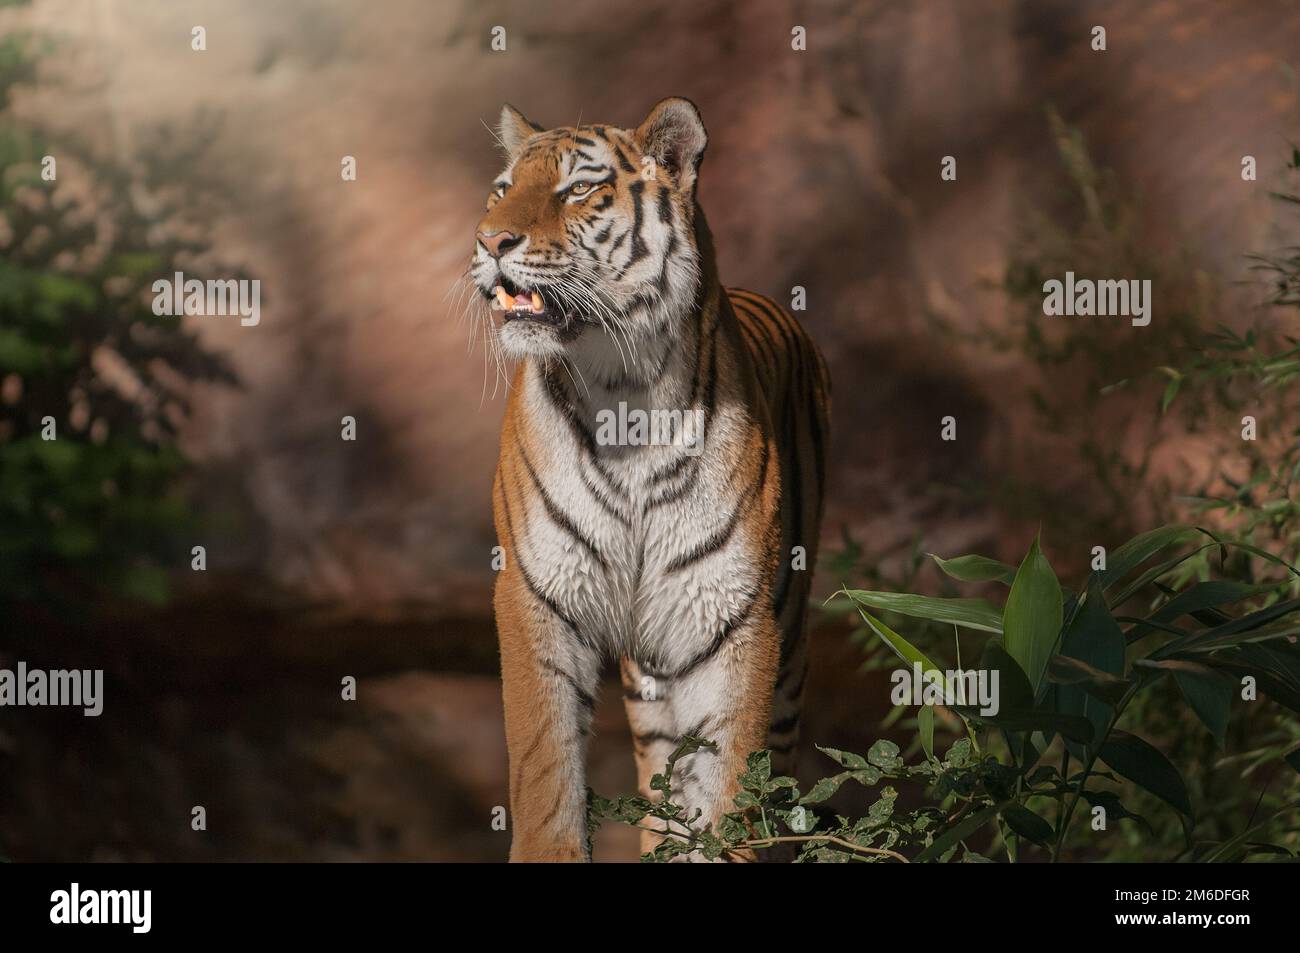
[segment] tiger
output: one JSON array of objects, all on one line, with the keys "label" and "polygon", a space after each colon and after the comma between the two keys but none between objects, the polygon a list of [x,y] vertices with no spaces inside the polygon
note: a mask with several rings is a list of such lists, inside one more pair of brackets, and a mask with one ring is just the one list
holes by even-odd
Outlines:
[{"label": "tiger", "polygon": [[[688,99],[668,97],[634,129],[591,123],[545,130],[507,103],[494,133],[507,157],[478,224],[468,276],[488,306],[482,314],[502,358],[512,363],[491,503],[500,559],[493,600],[499,645],[508,765],[512,862],[583,862],[591,859],[584,763],[601,674],[618,665],[642,794],[684,736],[712,742],[675,763],[672,793],[705,827],[718,825],[732,805],[750,752],[769,748],[776,771],[792,771],[807,669],[807,610],[823,505],[831,383],[824,359],[802,326],[768,297],[720,284],[712,237],[697,200],[697,182],[708,139],[699,111]],[[661,427],[609,427],[616,414],[620,421],[660,420]],[[653,850],[666,833],[643,830],[642,850]]]}]

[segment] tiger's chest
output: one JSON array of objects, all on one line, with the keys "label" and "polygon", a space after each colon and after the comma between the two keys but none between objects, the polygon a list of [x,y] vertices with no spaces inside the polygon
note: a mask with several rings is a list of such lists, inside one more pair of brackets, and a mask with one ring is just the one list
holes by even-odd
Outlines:
[{"label": "tiger's chest", "polygon": [[608,651],[667,668],[695,654],[749,607],[761,585],[761,568],[753,557],[756,547],[752,493],[735,466],[734,451],[744,425],[726,412],[714,414],[701,447],[684,451],[681,445],[605,443],[552,406],[537,406],[528,431],[503,448],[502,474],[523,489],[513,535],[518,558],[538,589],[566,615],[587,641]]}]

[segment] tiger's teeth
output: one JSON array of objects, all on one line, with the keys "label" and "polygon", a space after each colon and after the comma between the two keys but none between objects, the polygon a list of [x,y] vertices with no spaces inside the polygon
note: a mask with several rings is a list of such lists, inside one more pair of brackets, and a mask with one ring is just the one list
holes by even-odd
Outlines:
[{"label": "tiger's teeth", "polygon": [[496,299],[498,303],[503,310],[511,310],[513,306],[513,299],[503,287],[497,286],[495,289]]},{"label": "tiger's teeth", "polygon": [[539,293],[534,291],[531,295],[531,301],[533,310],[535,313],[539,313],[544,310],[542,300]]}]

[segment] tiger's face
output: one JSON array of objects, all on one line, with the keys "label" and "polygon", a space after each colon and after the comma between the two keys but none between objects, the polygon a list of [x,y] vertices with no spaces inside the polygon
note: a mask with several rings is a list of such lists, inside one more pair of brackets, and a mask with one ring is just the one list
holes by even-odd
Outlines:
[{"label": "tiger's face", "polygon": [[599,125],[542,130],[509,105],[503,108],[497,137],[507,154],[507,166],[493,183],[476,235],[470,276],[500,322],[497,337],[504,355],[511,358],[562,356],[578,351],[627,358],[645,338],[672,334],[694,299],[700,271],[694,227],[696,178],[707,138],[695,106],[682,98],[663,100],[635,131]]}]

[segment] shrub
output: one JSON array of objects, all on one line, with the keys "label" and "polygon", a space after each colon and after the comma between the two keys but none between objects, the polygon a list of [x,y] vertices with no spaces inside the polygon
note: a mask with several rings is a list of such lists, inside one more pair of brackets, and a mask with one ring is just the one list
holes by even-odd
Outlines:
[{"label": "shrub", "polygon": [[[934,561],[952,579],[969,584],[995,584],[1007,590],[1001,606],[987,599],[845,589],[836,594],[852,604],[872,634],[912,670],[940,679],[961,666],[944,666],[877,617],[879,610],[953,627],[981,660],[977,668],[996,686],[996,705],[983,706],[968,696],[927,703],[916,719],[922,760],[908,765],[894,742],[879,740],[865,756],[822,748],[843,770],[801,791],[795,778],[772,777],[767,753],[751,755],[734,808],[715,829],[699,829],[699,816],[673,800],[672,777],[678,762],[710,745],[705,739],[685,739],[651,787],[663,797],[591,798],[592,823],[611,820],[671,833],[645,860],[659,861],[698,851],[704,858],[743,857],[786,843],[797,843],[799,861],[991,859],[975,841],[987,827],[1010,861],[1037,850],[1051,860],[1106,852],[1120,821],[1154,832],[1146,816],[1132,807],[1134,791],[1144,792],[1177,818],[1182,841],[1159,860],[1234,860],[1265,853],[1295,856],[1296,839],[1279,828],[1300,806],[1294,772],[1300,772],[1300,746],[1289,740],[1250,752],[1250,758],[1289,764],[1284,793],[1261,790],[1255,799],[1263,814],[1224,836],[1200,837],[1208,805],[1194,802],[1185,774],[1160,749],[1163,739],[1134,717],[1137,701],[1162,691],[1161,705],[1180,704],[1221,747],[1238,701],[1300,713],[1300,651],[1295,641],[1300,598],[1271,602],[1260,598],[1285,586],[1300,572],[1264,551],[1253,552],[1277,571],[1276,580],[1258,584],[1229,579],[1197,581],[1177,591],[1164,584],[1184,562],[1210,549],[1222,556],[1235,546],[1191,527],[1173,525],[1142,534],[1107,555],[1097,554],[1095,567],[1077,591],[1061,585],[1036,539],[1018,568],[976,554]],[[897,790],[886,784],[864,818],[821,815],[816,808],[848,781],[872,787],[887,781],[922,785],[933,803],[907,813],[896,812]],[[959,737],[939,758],[934,735],[939,721],[955,723]],[[1130,616],[1124,608],[1151,594],[1143,614]],[[1085,803],[1091,824],[1076,822]]]}]

